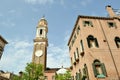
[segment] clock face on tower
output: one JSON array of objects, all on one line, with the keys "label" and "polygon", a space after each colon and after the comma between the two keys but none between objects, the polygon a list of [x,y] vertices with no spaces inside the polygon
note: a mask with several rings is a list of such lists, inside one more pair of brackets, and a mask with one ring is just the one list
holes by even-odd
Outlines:
[{"label": "clock face on tower", "polygon": [[37,57],[41,57],[43,55],[43,51],[41,50],[37,50],[35,53],[35,54]]}]

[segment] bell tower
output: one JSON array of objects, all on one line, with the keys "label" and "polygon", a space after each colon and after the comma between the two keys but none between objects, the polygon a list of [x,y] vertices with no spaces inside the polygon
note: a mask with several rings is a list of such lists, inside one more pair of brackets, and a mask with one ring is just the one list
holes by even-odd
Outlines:
[{"label": "bell tower", "polygon": [[44,17],[43,18],[42,17],[38,23],[37,27],[36,28],[36,36],[34,40],[34,47],[32,59],[32,62],[38,64],[42,64],[45,71],[46,67],[46,63],[47,59],[46,61],[47,57],[47,50],[48,42],[47,35],[48,31],[47,22]]}]

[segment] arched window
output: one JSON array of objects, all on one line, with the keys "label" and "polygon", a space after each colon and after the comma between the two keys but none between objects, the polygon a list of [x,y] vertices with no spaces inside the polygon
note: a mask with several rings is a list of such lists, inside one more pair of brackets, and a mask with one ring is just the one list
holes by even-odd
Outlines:
[{"label": "arched window", "polygon": [[96,38],[95,38],[91,35],[90,34],[87,38],[88,46],[90,48],[95,47],[99,47],[98,43]]},{"label": "arched window", "polygon": [[42,35],[43,30],[41,28],[40,31],[40,35]]},{"label": "arched window", "polygon": [[95,60],[94,61],[92,65],[93,66],[93,70],[95,77],[100,78],[105,78],[107,75],[104,63],[102,63],[97,59]]},{"label": "arched window", "polygon": [[82,80],[89,80],[88,71],[87,65],[85,64],[84,63],[83,73]]},{"label": "arched window", "polygon": [[120,38],[119,37],[115,37],[115,40],[114,38],[117,48],[120,48]]}]

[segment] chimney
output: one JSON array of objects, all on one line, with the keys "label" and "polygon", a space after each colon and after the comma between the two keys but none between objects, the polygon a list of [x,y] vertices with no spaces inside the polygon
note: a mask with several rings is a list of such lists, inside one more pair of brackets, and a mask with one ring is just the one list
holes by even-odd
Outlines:
[{"label": "chimney", "polygon": [[106,9],[110,17],[115,17],[116,16],[111,6],[109,4],[108,6],[107,4]]}]

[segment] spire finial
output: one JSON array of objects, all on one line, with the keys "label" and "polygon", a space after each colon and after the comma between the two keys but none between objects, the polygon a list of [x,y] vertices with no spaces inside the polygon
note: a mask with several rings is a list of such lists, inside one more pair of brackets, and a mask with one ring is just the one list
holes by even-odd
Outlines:
[{"label": "spire finial", "polygon": [[44,14],[42,18],[45,18],[45,16]]}]

